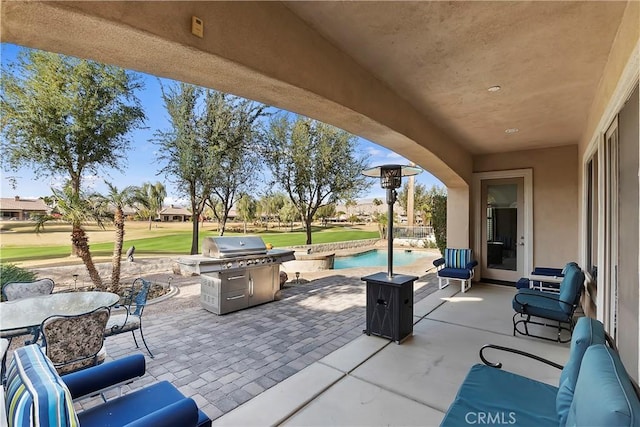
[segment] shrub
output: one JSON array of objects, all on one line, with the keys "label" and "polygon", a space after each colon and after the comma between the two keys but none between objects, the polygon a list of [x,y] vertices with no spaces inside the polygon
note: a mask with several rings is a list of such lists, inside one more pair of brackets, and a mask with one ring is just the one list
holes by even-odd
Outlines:
[{"label": "shrub", "polygon": [[3,288],[5,284],[13,282],[27,282],[36,280],[36,274],[33,272],[17,266],[12,264],[0,264],[0,283]]}]

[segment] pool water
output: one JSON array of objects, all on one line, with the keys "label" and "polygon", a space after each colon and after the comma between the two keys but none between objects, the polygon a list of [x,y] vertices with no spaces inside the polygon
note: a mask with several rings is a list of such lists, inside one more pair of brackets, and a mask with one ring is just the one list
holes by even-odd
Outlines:
[{"label": "pool water", "polygon": [[[336,257],[334,261],[334,269],[340,269],[360,267],[387,266],[387,250],[372,250],[367,252],[355,255],[344,257]],[[393,266],[402,266],[410,264],[421,258],[427,257],[427,253],[420,251],[398,250],[394,250],[393,255]]]}]

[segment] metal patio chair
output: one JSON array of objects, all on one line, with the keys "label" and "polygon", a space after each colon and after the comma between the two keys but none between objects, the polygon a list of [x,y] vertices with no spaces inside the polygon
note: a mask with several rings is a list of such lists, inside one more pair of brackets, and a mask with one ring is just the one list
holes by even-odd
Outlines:
[{"label": "metal patio chair", "polygon": [[142,325],[142,317],[147,301],[149,291],[151,286],[151,282],[141,278],[135,280],[122,299],[120,304],[116,304],[115,309],[109,320],[104,331],[105,338],[106,337],[131,331],[137,349],[139,346],[135,334],[135,330],[139,330],[143,343],[151,358],[155,358],[147,345],[143,332]]},{"label": "metal patio chair", "polygon": [[111,310],[107,307],[101,307],[93,311],[78,315],[53,315],[43,321],[40,328],[42,333],[46,356],[53,362],[54,366],[60,375],[77,371],[103,363],[106,357],[106,350],[104,344],[104,332]]}]

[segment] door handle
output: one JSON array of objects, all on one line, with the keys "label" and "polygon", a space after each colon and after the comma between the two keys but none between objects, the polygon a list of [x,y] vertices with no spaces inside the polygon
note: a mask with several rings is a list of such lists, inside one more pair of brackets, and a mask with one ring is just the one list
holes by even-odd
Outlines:
[{"label": "door handle", "polygon": [[229,301],[238,299],[243,298],[246,296],[243,294],[238,296],[232,297],[227,297],[226,300]]},{"label": "door handle", "polygon": [[524,242],[520,242],[519,245],[519,246],[523,246],[526,244]]}]

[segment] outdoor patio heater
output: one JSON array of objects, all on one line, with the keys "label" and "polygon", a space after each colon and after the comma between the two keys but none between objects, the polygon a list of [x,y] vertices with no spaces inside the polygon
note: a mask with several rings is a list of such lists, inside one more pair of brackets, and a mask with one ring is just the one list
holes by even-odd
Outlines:
[{"label": "outdoor patio heater", "polygon": [[403,165],[383,165],[362,171],[365,176],[380,178],[381,187],[386,190],[386,201],[388,205],[387,244],[388,242],[387,273],[382,272],[360,278],[367,283],[367,309],[366,328],[363,332],[369,335],[375,335],[391,339],[398,344],[413,333],[413,284],[418,277],[406,275],[393,274],[393,206],[397,198],[396,189],[400,187],[402,177],[415,175],[423,171],[418,167]]}]

